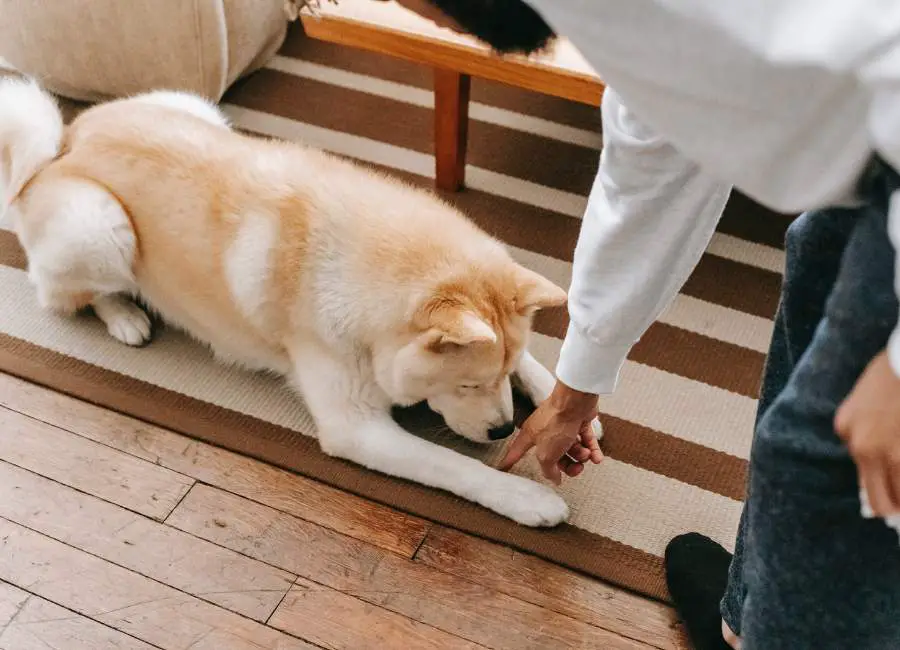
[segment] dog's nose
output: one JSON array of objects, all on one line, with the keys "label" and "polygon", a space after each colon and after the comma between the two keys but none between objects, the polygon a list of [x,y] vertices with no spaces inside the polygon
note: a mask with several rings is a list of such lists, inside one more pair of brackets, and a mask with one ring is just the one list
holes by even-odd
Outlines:
[{"label": "dog's nose", "polygon": [[500,426],[489,429],[488,434],[488,438],[493,441],[504,439],[510,436],[514,432],[515,428],[514,422],[508,422]]}]

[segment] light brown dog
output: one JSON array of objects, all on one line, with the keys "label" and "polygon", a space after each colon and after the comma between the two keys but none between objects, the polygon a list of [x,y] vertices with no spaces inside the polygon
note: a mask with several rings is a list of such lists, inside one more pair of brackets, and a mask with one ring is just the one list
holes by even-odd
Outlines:
[{"label": "light brown dog", "polygon": [[383,472],[454,492],[526,525],[555,525],[567,517],[567,505],[552,489],[494,468],[406,433],[390,417],[390,407],[426,401],[459,434],[482,443],[513,433],[511,376],[515,374],[534,401],[546,398],[554,379],[525,349],[535,311],[565,303],[565,291],[513,261],[503,246],[435,196],[324,153],[300,145],[256,139],[234,132],[216,108],[197,97],[173,92],[157,92],[104,104],[86,111],[65,129],[53,100],[32,80],[11,75],[0,80],[0,144],[3,198],[29,260],[29,273],[42,306],[69,313],[90,303],[114,337],[134,346],[148,341],[150,320],[132,298],[141,298],[170,322],[208,344],[223,361],[284,374],[303,396],[317,424],[322,450]]}]

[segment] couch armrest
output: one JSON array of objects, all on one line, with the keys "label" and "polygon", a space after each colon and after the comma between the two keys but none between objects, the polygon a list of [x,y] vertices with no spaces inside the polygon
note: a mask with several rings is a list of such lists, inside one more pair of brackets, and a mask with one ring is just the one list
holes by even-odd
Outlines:
[{"label": "couch armrest", "polygon": [[278,49],[286,34],[287,20],[282,0],[73,0],[0,0],[0,54],[20,69],[40,77],[49,90],[76,100],[95,101],[160,88],[186,90],[199,93],[215,101],[219,100],[229,85],[244,74],[259,67]]}]

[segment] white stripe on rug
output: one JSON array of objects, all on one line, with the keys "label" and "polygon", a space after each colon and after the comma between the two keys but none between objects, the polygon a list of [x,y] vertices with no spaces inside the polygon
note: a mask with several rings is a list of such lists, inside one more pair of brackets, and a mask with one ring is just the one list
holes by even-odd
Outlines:
[{"label": "white stripe on rug", "polygon": [[[25,271],[0,266],[0,303],[8,306],[0,323],[0,332],[146,382],[293,429],[305,432],[314,431],[312,421],[299,399],[279,380],[263,375],[231,369],[215,361],[204,346],[173,330],[163,330],[150,346],[140,349],[130,348],[111,338],[97,319],[89,316],[66,318],[41,310],[37,305]],[[626,362],[617,394],[603,400],[603,410],[613,415],[720,451],[747,458],[755,400],[641,364]],[[535,334],[531,346],[535,356],[552,370],[561,344],[558,339]]]},{"label": "white stripe on rug", "polygon": [[661,322],[765,354],[769,347],[773,325],[773,321],[695,298],[679,293],[673,302],[658,319]]},{"label": "white stripe on rug", "polygon": [[[748,460],[757,400],[642,364],[627,361],[621,371],[619,385],[613,395],[602,397],[600,406],[601,412],[701,445]],[[555,367],[561,345],[561,340],[534,333],[530,348],[537,359],[550,369]]]},{"label": "white stripe on rug", "polygon": [[[429,178],[434,178],[434,161],[433,156],[352,134],[328,129],[270,114],[229,104],[221,104],[222,109],[237,126],[262,134],[287,140],[300,141],[312,146],[367,162],[377,164]],[[470,188],[566,214],[580,214],[586,201],[584,197],[467,164],[466,171],[466,183]]]},{"label": "white stripe on rug", "polygon": [[[707,535],[732,550],[742,507],[741,502],[611,458],[607,458],[598,466],[589,466],[576,480],[565,480],[559,490],[570,507],[570,524],[661,557],[666,545],[673,537],[692,530]],[[543,483],[539,467],[533,455],[528,455],[516,468],[516,472]],[[493,464],[499,461],[499,454],[491,454],[487,461]]]},{"label": "white stripe on rug", "polygon": [[716,232],[713,237],[707,249],[709,253],[751,266],[765,269],[780,274],[784,274],[785,254],[783,250],[748,241],[730,235]]},{"label": "white stripe on rug", "polygon": [[[221,104],[223,110],[238,127],[268,136],[300,142],[345,156],[395,169],[430,179],[434,178],[434,156],[394,145],[230,104]],[[581,219],[587,202],[587,197],[473,166],[467,165],[467,186],[473,189],[552,211],[564,216]],[[753,266],[780,273],[783,269],[784,251],[714,232],[709,251],[719,256]]]},{"label": "white stripe on rug", "polygon": [[[266,64],[266,68],[295,76],[424,108],[433,109],[434,105],[433,91],[409,85],[277,54]],[[599,150],[603,141],[600,133],[571,126],[510,110],[470,101],[468,114],[471,119],[550,139]]]},{"label": "white stripe on rug", "polygon": [[[658,317],[659,321],[685,330],[763,353],[767,352],[773,326],[772,320],[749,314],[679,293],[671,305]],[[513,258],[520,263],[542,274],[563,288],[568,289],[571,283],[572,265],[573,264],[520,248],[508,246]]]},{"label": "white stripe on rug", "polygon": [[732,551],[742,506],[740,502],[607,457],[599,466],[588,467],[584,473],[575,480],[566,480],[561,491],[572,512],[570,523],[586,530],[593,531],[620,542],[658,556],[663,556],[666,544],[677,535],[692,531],[700,532],[714,539]]}]

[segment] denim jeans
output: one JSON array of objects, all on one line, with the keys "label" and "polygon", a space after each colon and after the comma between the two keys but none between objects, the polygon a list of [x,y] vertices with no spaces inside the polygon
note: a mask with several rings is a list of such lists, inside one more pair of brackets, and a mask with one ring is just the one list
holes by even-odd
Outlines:
[{"label": "denim jeans", "polygon": [[784,285],[762,387],[750,460],[748,491],[725,595],[720,606],[724,620],[742,638],[744,650],[884,650],[900,648],[900,545],[897,533],[878,520],[861,517],[856,467],[833,427],[833,415],[871,359],[883,349],[898,318],[898,305],[893,286],[894,252],[886,231],[889,194],[900,187],[900,178],[882,162],[875,161],[860,188],[861,207],[823,210],[805,214],[791,225],[787,235]]}]

